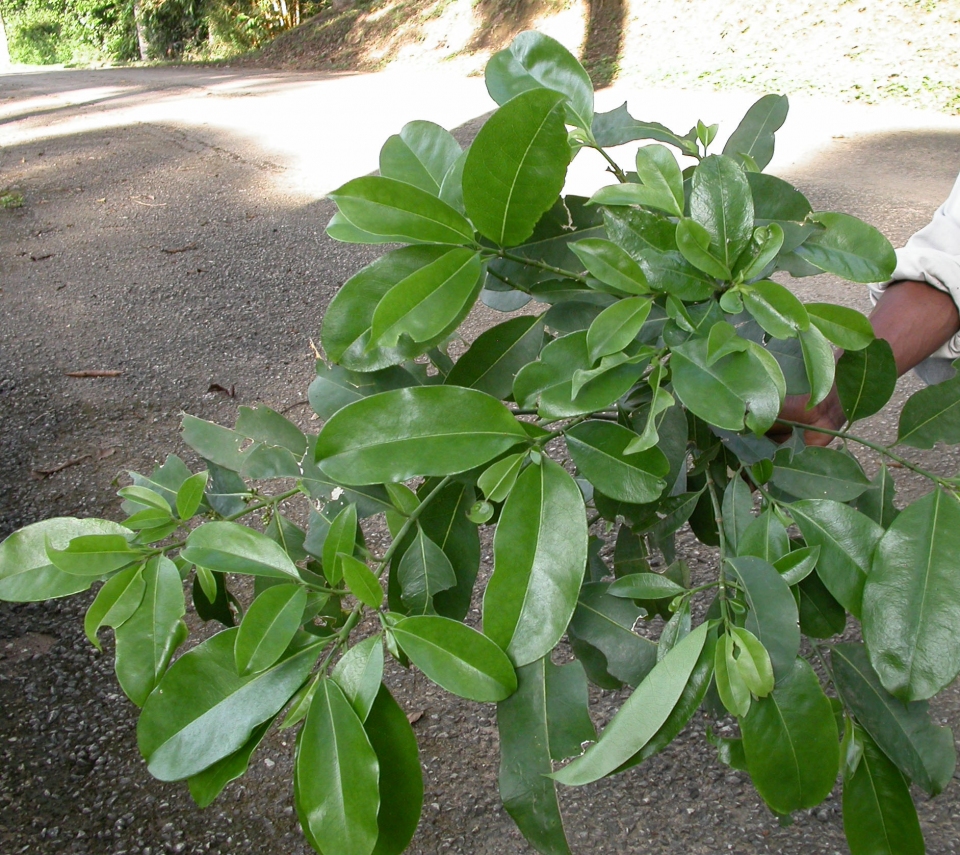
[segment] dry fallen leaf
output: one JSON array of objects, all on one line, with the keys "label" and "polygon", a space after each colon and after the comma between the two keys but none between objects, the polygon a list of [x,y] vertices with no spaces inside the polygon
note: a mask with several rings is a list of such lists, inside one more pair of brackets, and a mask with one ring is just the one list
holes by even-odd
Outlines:
[{"label": "dry fallen leaf", "polygon": [[80,370],[78,371],[66,372],[65,376],[73,378],[104,378],[121,376],[124,372],[120,370]]}]

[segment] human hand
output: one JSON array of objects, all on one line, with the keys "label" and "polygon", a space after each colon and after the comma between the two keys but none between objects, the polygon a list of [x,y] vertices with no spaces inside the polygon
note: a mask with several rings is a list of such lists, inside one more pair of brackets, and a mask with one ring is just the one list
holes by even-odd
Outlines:
[{"label": "human hand", "polygon": [[[809,395],[787,396],[781,409],[780,418],[792,422],[797,422],[815,428],[804,431],[804,444],[814,446],[826,446],[834,439],[833,435],[814,430],[819,427],[832,431],[840,430],[847,421],[835,386],[825,399],[813,407],[808,409]],[[781,443],[787,440],[793,432],[792,426],[778,422],[768,431],[767,436],[776,442]]]}]

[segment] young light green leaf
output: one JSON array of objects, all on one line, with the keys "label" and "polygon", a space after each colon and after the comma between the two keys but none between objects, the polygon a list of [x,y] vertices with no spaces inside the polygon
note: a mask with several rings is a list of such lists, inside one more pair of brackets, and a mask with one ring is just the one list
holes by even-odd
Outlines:
[{"label": "young light green leaf", "polygon": [[758,792],[772,809],[782,814],[819,805],[833,788],[839,769],[839,741],[836,722],[829,699],[824,695],[815,672],[803,659],[797,659],[791,674],[776,687],[770,695],[753,701],[749,713],[739,721],[749,772]]},{"label": "young light green leaf", "polygon": [[646,188],[673,199],[673,207],[666,212],[678,217],[682,216],[684,203],[683,179],[679,165],[675,157],[665,146],[658,144],[651,144],[639,148],[636,157],[636,166],[639,179]]},{"label": "young light green leaf", "polygon": [[105,583],[86,612],[84,623],[85,635],[98,650],[102,649],[96,634],[100,627],[107,626],[115,629],[123,624],[136,610],[142,601],[146,585],[141,566],[136,566],[120,572]]},{"label": "young light green leaf", "polygon": [[730,634],[723,634],[718,641],[715,654],[714,677],[718,695],[725,709],[732,715],[742,718],[749,712],[752,700],[749,688],[736,662],[734,641]]},{"label": "young light green leaf", "polygon": [[611,241],[599,238],[586,238],[568,245],[589,273],[601,282],[625,294],[641,295],[650,293],[646,277],[641,267],[627,252]]},{"label": "young light green leaf", "polygon": [[322,679],[297,742],[294,777],[294,799],[300,821],[308,840],[320,852],[341,853],[345,855],[371,855],[379,834],[377,816],[380,803],[378,759],[361,721],[334,680]]},{"label": "young light green leaf", "polygon": [[503,105],[516,96],[531,89],[544,88],[560,93],[569,99],[566,109],[567,122],[589,132],[594,114],[594,93],[591,79],[578,60],[561,44],[552,38],[536,31],[527,31],[519,34],[507,48],[494,54],[488,62],[485,71],[486,87],[492,99],[499,105]]},{"label": "young light green leaf", "polygon": [[900,513],[880,540],[863,590],[863,631],[873,665],[888,691],[905,701],[920,700],[931,697],[954,680],[960,670],[960,638],[955,630],[960,623],[960,580],[956,572],[956,557],[960,552],[960,501],[953,495],[938,489],[911,504]]},{"label": "young light green leaf", "polygon": [[652,600],[670,598],[686,593],[686,589],[664,576],[651,572],[644,572],[619,577],[607,590],[610,595],[624,598],[642,600]]},{"label": "young light green leaf", "polygon": [[605,729],[597,742],[581,756],[553,775],[554,779],[566,785],[579,786],[594,781],[611,773],[644,747],[666,721],[679,701],[704,646],[709,626],[705,622],[675,646],[668,655],[656,665],[637,690],[630,696]]},{"label": "young light green leaf", "polygon": [[380,690],[384,664],[383,641],[381,634],[376,634],[354,645],[339,660],[331,675],[353,707],[362,722],[366,721]]},{"label": "young light green leaf", "polygon": [[185,560],[217,572],[235,573],[289,580],[299,580],[299,573],[296,566],[281,546],[262,533],[233,522],[218,521],[204,524],[192,531],[181,554]]},{"label": "young light green leaf", "polygon": [[731,279],[732,275],[730,268],[711,252],[711,236],[708,230],[698,222],[689,218],[681,218],[677,224],[676,233],[676,240],[678,248],[683,258],[699,270],[716,279],[727,280]]},{"label": "young light green leaf", "polygon": [[739,653],[736,659],[736,667],[750,692],[758,697],[764,697],[774,690],[775,677],[770,655],[758,638],[750,631],[734,625],[730,627],[730,635]]},{"label": "young light green leaf", "polygon": [[307,601],[307,592],[302,586],[290,584],[281,584],[268,588],[258,595],[245,614],[239,628],[235,644],[236,672],[243,677],[265,670],[277,662],[293,639],[301,624]]},{"label": "young light green leaf", "polygon": [[602,357],[622,351],[635,340],[650,312],[652,304],[650,298],[640,297],[621,299],[601,312],[587,330],[587,345],[590,359],[594,362]]},{"label": "young light green leaf", "polygon": [[379,608],[383,600],[383,592],[377,577],[366,564],[353,556],[346,553],[339,553],[337,557],[343,577],[350,591],[360,603],[374,609]]},{"label": "young light green leaf", "polygon": [[380,174],[384,177],[399,180],[418,187],[438,198],[444,178],[461,154],[460,145],[450,133],[440,126],[428,121],[414,121],[406,124],[399,133],[388,138],[381,149],[379,158]]},{"label": "young light green leaf", "polygon": [[466,625],[443,616],[409,616],[397,623],[392,630],[403,650],[428,678],[449,691],[461,697],[482,702],[496,702],[509,696],[516,688],[516,676],[511,662],[500,648],[484,635]]},{"label": "young light green leaf", "polygon": [[526,453],[509,455],[493,464],[485,470],[478,480],[477,485],[489,502],[501,502],[506,499],[515,484],[523,463],[527,457]]},{"label": "young light green leaf", "polygon": [[428,537],[419,527],[415,539],[405,551],[399,565],[396,576],[401,590],[401,598],[412,614],[435,614],[433,599],[438,592],[454,587],[457,580],[452,564],[440,547]]},{"label": "young light green leaf", "polygon": [[752,159],[760,170],[764,169],[772,159],[775,145],[775,133],[783,125],[790,107],[786,96],[770,94],[762,97],[750,107],[738,126],[724,145],[723,154],[732,157],[739,155],[745,155]]},{"label": "young light green leaf", "polygon": [[519,477],[502,511],[494,541],[494,572],[487,586],[483,603],[483,624],[485,634],[503,649],[518,667],[539,659],[550,651],[561,638],[575,610],[587,559],[587,524],[583,497],[573,478],[558,464],[544,456],[539,465],[529,466]]},{"label": "young light green leaf", "polygon": [[357,535],[358,517],[357,505],[350,503],[340,511],[331,523],[323,543],[322,556],[321,554],[324,575],[331,586],[339,583],[343,577],[342,561],[338,556],[342,554],[354,555]]},{"label": "young light green leaf", "polygon": [[677,200],[671,191],[665,187],[651,186],[634,183],[622,183],[605,186],[596,191],[590,199],[590,204],[614,207],[621,206],[639,206],[679,216]]},{"label": "young light green leaf", "polygon": [[509,410],[490,396],[475,390],[445,386],[431,386],[384,392],[353,403],[336,413],[324,426],[317,439],[316,458],[322,470],[334,481],[351,485],[401,482],[417,476],[444,475],[461,472],[483,464],[525,439],[527,433]]},{"label": "young light green leaf", "polygon": [[815,545],[797,548],[785,554],[772,563],[788,586],[796,585],[808,576],[814,569],[820,557],[821,548]]},{"label": "young light green leaf", "polygon": [[772,509],[768,508],[750,522],[739,541],[736,554],[740,556],[753,556],[773,564],[787,553],[790,547],[788,534],[784,526]]},{"label": "young light green leaf", "polygon": [[131,548],[126,536],[119,534],[89,534],[76,537],[70,540],[65,549],[57,549],[48,543],[46,549],[47,558],[58,570],[74,575],[98,577],[106,576],[141,559],[141,553]]},{"label": "young light green leaf", "polygon": [[193,475],[183,483],[177,493],[176,500],[176,508],[178,517],[182,520],[187,520],[193,517],[197,512],[203,499],[209,477],[208,471],[204,470]]},{"label": "young light green leaf", "polygon": [[463,178],[463,198],[467,213],[479,232],[499,246],[515,246],[524,242],[533,232],[538,220],[553,204],[562,188],[571,156],[564,121],[566,96],[548,89],[533,89],[519,94],[504,105],[485,123],[471,146],[464,165]]},{"label": "young light green leaf", "polygon": [[169,516],[171,513],[171,507],[165,497],[148,487],[137,485],[132,485],[118,490],[118,495],[127,501],[164,512]]}]

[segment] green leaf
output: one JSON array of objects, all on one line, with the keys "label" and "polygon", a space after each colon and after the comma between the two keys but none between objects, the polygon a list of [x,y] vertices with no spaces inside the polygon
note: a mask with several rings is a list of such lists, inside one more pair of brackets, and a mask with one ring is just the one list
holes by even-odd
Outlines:
[{"label": "green leaf", "polygon": [[346,553],[339,553],[338,558],[344,580],[351,592],[359,602],[371,608],[379,608],[383,600],[383,592],[377,577],[364,562]]},{"label": "green leaf", "polygon": [[366,722],[380,691],[384,665],[383,637],[379,634],[363,640],[347,650],[337,663],[331,675],[353,707],[362,722]]},{"label": "green leaf", "polygon": [[569,855],[570,851],[565,835],[554,781],[547,777],[552,771],[551,759],[561,759],[580,752],[580,743],[597,738],[587,711],[587,689],[585,676],[579,662],[557,667],[546,657],[518,669],[518,689],[511,697],[498,704],[497,713],[501,754],[499,778],[500,793],[504,806],[529,842],[545,855]]},{"label": "green leaf", "polygon": [[140,559],[141,554],[131,548],[126,536],[119,534],[87,534],[72,538],[64,550],[57,549],[48,543],[46,549],[47,556],[51,563],[61,571],[75,575],[98,577],[106,576]]},{"label": "green leaf", "polygon": [[547,654],[561,638],[575,609],[587,559],[587,522],[582,494],[572,478],[561,466],[544,456],[539,465],[532,465],[522,472],[502,511],[494,540],[494,572],[487,586],[483,604],[483,631],[506,652],[517,666],[529,664]]},{"label": "green leaf", "polygon": [[656,665],[647,677],[627,700],[604,730],[598,741],[581,756],[553,775],[554,779],[566,785],[579,786],[596,780],[609,774],[643,748],[667,720],[677,704],[697,663],[706,640],[708,624],[703,624],[675,646],[668,655]]},{"label": "green leaf", "polygon": [[433,341],[461,316],[463,306],[474,301],[478,292],[482,266],[479,253],[465,248],[452,248],[435,260],[404,279],[388,291],[378,303],[371,321],[371,341],[373,346],[384,348],[396,348],[401,336],[406,336],[418,343]]},{"label": "green leaf", "polygon": [[614,110],[594,115],[593,134],[600,147],[612,147],[643,139],[650,139],[666,143],[680,149],[684,155],[695,156],[699,153],[695,142],[674,133],[661,124],[638,120],[629,115],[626,102]]},{"label": "green leaf", "polygon": [[501,246],[515,246],[522,243],[531,235],[538,220],[553,204],[563,186],[570,155],[564,119],[565,96],[547,89],[533,89],[519,94],[504,105],[484,124],[470,148],[463,171],[463,197],[467,213],[481,234]]},{"label": "green leaf", "polygon": [[235,657],[237,673],[243,677],[265,670],[275,664],[283,654],[299,629],[307,602],[307,592],[302,586],[290,584],[282,584],[268,588],[257,596],[243,617],[235,642]]},{"label": "green leaf", "polygon": [[337,205],[341,214],[355,227],[377,238],[379,243],[405,243],[470,244],[474,243],[474,231],[470,224],[459,212],[427,191],[395,179],[377,176],[367,176],[351,180],[328,195]]},{"label": "green leaf", "polygon": [[569,452],[580,473],[606,495],[614,499],[637,504],[652,502],[661,495],[666,485],[664,478],[669,470],[669,462],[663,453],[656,447],[634,454],[626,454],[625,449],[636,437],[635,432],[614,423],[589,420],[568,430],[565,435]]},{"label": "green leaf", "polygon": [[625,294],[642,295],[650,292],[645,274],[640,266],[627,252],[611,241],[598,238],[586,238],[568,245],[589,273],[601,282]]},{"label": "green leaf", "polygon": [[405,124],[400,133],[389,137],[382,147],[379,158],[380,174],[384,177],[399,180],[418,187],[438,198],[444,178],[461,154],[460,145],[450,133],[436,124],[426,121],[414,121]]},{"label": "green leaf", "polygon": [[825,303],[806,303],[805,306],[812,323],[828,339],[837,346],[847,350],[861,350],[869,346],[875,339],[873,329],[868,319],[858,311],[842,306]]},{"label": "green leaf", "polygon": [[746,682],[736,662],[734,641],[731,635],[725,633],[718,642],[715,654],[715,683],[720,701],[731,715],[742,717],[749,712],[751,704],[751,694]]},{"label": "green leaf", "polygon": [[938,489],[911,504],[900,513],[880,540],[863,590],[863,631],[872,662],[883,684],[890,692],[906,701],[930,698],[954,680],[960,670],[960,635],[955,631],[960,624],[960,579],[956,571],[956,558],[960,551],[960,501],[953,495]]},{"label": "green leaf", "polygon": [[328,359],[356,371],[369,372],[395,365],[416,357],[444,339],[453,332],[472,307],[475,298],[468,298],[448,327],[433,340],[417,343],[406,337],[400,337],[395,348],[376,347],[372,339],[372,323],[379,301],[395,288],[402,288],[407,281],[417,282],[422,270],[429,267],[449,253],[451,248],[442,246],[409,246],[387,253],[347,280],[334,297],[324,315],[321,337]]},{"label": "green leaf", "polygon": [[552,90],[565,96],[568,100],[566,111],[568,122],[585,130],[590,130],[594,114],[594,91],[590,78],[577,59],[561,44],[548,36],[535,31],[527,31],[519,34],[507,48],[494,54],[486,64],[485,77],[487,90],[496,104],[503,105],[521,93],[540,88]]},{"label": "green leaf", "polygon": [[734,625],[730,627],[730,636],[739,652],[736,662],[736,667],[750,692],[758,697],[765,697],[775,688],[775,677],[771,658],[766,648],[752,632]]},{"label": "green leaf", "polygon": [[777,338],[789,338],[809,328],[810,321],[803,304],[785,287],[775,282],[764,280],[745,287],[742,294],[745,307],[765,331]]},{"label": "green leaf", "polygon": [[0,600],[16,603],[24,603],[69,596],[87,590],[96,580],[97,576],[79,576],[65,572],[53,565],[47,555],[47,547],[57,550],[65,550],[74,538],[95,535],[129,536],[130,530],[117,523],[94,519],[79,520],[72,517],[57,517],[26,526],[7,537],[0,545]]},{"label": "green leaf", "polygon": [[793,673],[795,660],[800,646],[799,620],[796,602],[785,581],[771,564],[759,558],[747,556],[728,559],[728,563],[740,581],[749,610],[746,621],[745,628],[756,636],[769,654],[777,681],[781,683]]},{"label": "green leaf", "polygon": [[595,361],[605,356],[620,352],[635,340],[650,313],[652,302],[648,297],[633,297],[620,300],[604,310],[592,323],[587,332],[587,347],[591,361]]},{"label": "green leaf", "polygon": [[839,213],[818,212],[809,214],[808,219],[825,227],[822,231],[815,232],[794,250],[797,256],[823,271],[835,274],[851,281],[864,283],[881,282],[890,279],[896,264],[896,258],[893,248],[884,236],[875,228],[850,215]]},{"label": "green leaf", "polygon": [[790,586],[796,585],[812,573],[819,559],[820,551],[820,546],[807,546],[794,549],[773,562],[775,567],[786,583]]},{"label": "green leaf", "polygon": [[495,398],[502,399],[511,395],[515,374],[525,365],[537,358],[543,343],[543,322],[541,316],[524,316],[511,319],[481,333],[466,352],[458,360],[444,382],[449,385],[466,387],[485,392]]},{"label": "green leaf", "polygon": [[684,203],[683,177],[675,156],[663,145],[653,144],[639,148],[636,157],[636,165],[638,177],[646,189],[673,200],[672,208],[666,208],[667,212],[678,217],[682,216]]},{"label": "green leaf", "polygon": [[315,849],[341,855],[369,855],[374,849],[379,833],[377,817],[379,806],[379,761],[363,725],[343,693],[333,680],[322,679],[297,742],[294,778],[294,799],[301,825],[308,840]]},{"label": "green leaf", "polygon": [[351,404],[336,413],[324,426],[317,439],[316,458],[322,470],[335,481],[351,485],[401,482],[417,476],[444,475],[462,472],[487,462],[527,438],[524,429],[506,407],[482,392],[456,387],[436,386],[405,389],[381,393]]},{"label": "green leaf", "polygon": [[205,470],[193,475],[182,484],[176,495],[176,504],[177,514],[181,520],[187,520],[193,517],[197,512],[203,499],[209,478],[209,472]]},{"label": "green leaf", "polygon": [[568,636],[577,657],[583,662],[591,681],[605,688],[620,688],[623,683],[637,687],[657,662],[657,645],[631,630],[643,612],[630,601],[607,594],[609,583],[586,583],[582,588],[575,612],[568,628]]},{"label": "green leaf", "polygon": [[735,477],[730,480],[725,489],[722,504],[723,527],[727,544],[737,554],[740,539],[753,520],[753,497],[750,489],[742,477]]},{"label": "green leaf", "polygon": [[322,643],[316,643],[282,660],[266,671],[245,676],[238,675],[235,666],[235,646],[239,629],[229,629],[215,635],[181,656],[164,675],[158,688],[146,701],[137,726],[138,744],[152,774],[161,780],[172,781],[192,776],[243,747],[256,727],[275,716],[302,684],[310,672]]},{"label": "green leaf", "polygon": [[835,365],[833,353],[829,343],[814,323],[809,329],[800,332],[799,335],[808,385],[810,389],[808,408],[814,406],[824,400],[830,393],[834,385]]},{"label": "green leaf", "polygon": [[324,575],[331,586],[339,583],[343,577],[342,561],[339,557],[342,553],[353,557],[357,536],[357,508],[355,504],[350,503],[340,511],[331,523],[323,543],[323,547],[321,556]]},{"label": "green leaf", "polygon": [[116,644],[115,669],[120,686],[134,704],[142,707],[160,680],[175,649],[186,639],[186,629],[181,620],[185,612],[183,585],[177,568],[168,558],[157,556],[148,561],[142,572],[145,586],[142,598],[136,609],[115,631]]},{"label": "green leaf", "polygon": [[801,632],[810,638],[828,638],[842,633],[846,627],[847,613],[843,606],[836,600],[825,586],[818,575],[812,574],[799,582],[796,588]]},{"label": "green leaf", "polygon": [[270,718],[255,728],[247,741],[241,748],[188,779],[190,793],[198,807],[204,808],[210,805],[219,795],[227,784],[241,777],[246,773],[251,756],[262,741],[275,718]]},{"label": "green leaf", "polygon": [[811,500],[795,502],[790,505],[790,513],[799,528],[808,546],[818,546],[820,551],[816,572],[830,593],[855,617],[860,617],[864,585],[876,547],[883,533],[882,529],[868,517],[848,506],[832,500]]},{"label": "green leaf", "polygon": [[816,674],[803,659],[797,659],[791,674],[777,686],[769,696],[754,701],[748,714],[739,721],[749,772],[760,795],[773,810],[781,814],[818,806],[833,788],[839,769],[839,742],[836,722],[830,702],[823,692]]},{"label": "green leaf", "polygon": [[192,448],[206,460],[235,472],[239,472],[251,452],[255,449],[256,445],[250,445],[248,439],[235,431],[207,421],[185,414],[182,420],[182,429],[181,434],[184,442]]},{"label": "green leaf", "polygon": [[[784,556],[788,551],[790,546],[787,531],[772,509],[768,508],[750,522],[740,538],[736,554],[743,556],[753,556],[764,560],[772,564]],[[790,656],[791,665],[794,657]]]},{"label": "green leaf", "polygon": [[100,627],[107,626],[115,629],[123,624],[134,613],[141,603],[146,586],[142,567],[136,566],[120,572],[105,583],[86,612],[84,623],[85,635],[98,650],[102,649],[96,634]]},{"label": "green leaf", "polygon": [[923,855],[926,850],[920,825],[907,782],[901,773],[869,736],[859,728],[855,728],[855,738],[863,753],[853,774],[844,774],[842,801],[844,831],[852,855]]},{"label": "green leaf", "polygon": [[926,387],[915,393],[908,399],[900,414],[897,443],[924,449],[932,448],[936,442],[955,444],[960,442],[960,374],[935,385]]},{"label": "green leaf", "polygon": [[515,691],[517,683],[513,666],[503,651],[490,639],[465,624],[440,616],[411,616],[401,620],[391,629],[404,651],[429,679],[456,695],[481,702],[496,702],[504,699]]},{"label": "green leaf", "polygon": [[682,217],[676,227],[676,239],[679,250],[684,259],[699,270],[716,279],[728,280],[732,278],[731,269],[710,251],[711,234],[705,227],[695,220]]},{"label": "green leaf", "polygon": [[695,169],[692,177],[689,204],[689,217],[707,230],[710,238],[708,251],[728,270],[732,270],[737,258],[749,243],[754,227],[754,210],[750,188],[743,170],[730,158],[720,155],[712,155],[703,159]]},{"label": "green leaf", "polygon": [[[772,175],[761,173],[747,173],[746,177],[753,197],[755,218],[758,224],[766,224],[777,221],[785,230],[785,246],[791,249],[796,246],[790,240],[792,233],[800,232],[800,224],[804,222],[812,209],[807,199],[795,188],[787,182]],[[814,226],[807,226],[803,237],[813,231]]]},{"label": "green leaf", "polygon": [[171,513],[171,506],[164,496],[153,490],[148,487],[137,485],[133,485],[118,490],[118,495],[128,501],[148,508],[152,508],[165,513],[168,517]]},{"label": "green leaf", "polygon": [[759,277],[772,268],[783,246],[785,238],[783,227],[776,223],[771,223],[766,226],[760,226],[754,229],[753,236],[750,244],[738,259],[736,275],[746,281]]},{"label": "green leaf", "polygon": [[686,593],[687,589],[668,578],[652,572],[641,572],[620,577],[609,586],[608,593],[613,596],[641,600],[652,600],[670,598]]},{"label": "green leaf", "polygon": [[802,499],[829,499],[838,502],[848,502],[858,497],[871,485],[856,459],[844,452],[828,448],[807,447],[804,451],[789,458],[784,452],[779,452],[775,458],[772,481],[776,486],[790,494]]},{"label": "green leaf", "polygon": [[880,411],[892,397],[897,381],[897,369],[892,349],[885,339],[875,339],[867,348],[857,351],[845,351],[836,364],[836,384],[842,407],[849,423],[871,416]]},{"label": "green leaf", "polygon": [[284,549],[264,534],[233,522],[220,521],[207,523],[191,531],[181,555],[185,560],[216,572],[237,573],[289,580],[299,580],[299,572]]},{"label": "green leaf", "polygon": [[871,487],[856,500],[855,507],[872,519],[884,528],[888,528],[899,512],[894,505],[894,496],[897,489],[889,469],[885,463],[881,462],[879,470],[871,482]]},{"label": "green leaf", "polygon": [[265,405],[260,404],[253,407],[240,407],[235,430],[244,436],[269,446],[286,449],[298,458],[303,456],[307,447],[307,440],[302,431],[288,419]]},{"label": "green leaf", "polygon": [[416,737],[406,715],[385,686],[381,685],[365,722],[365,729],[378,761],[379,810],[377,814],[378,836],[372,855],[401,855],[411,841],[419,822],[423,799],[423,780]]},{"label": "green leaf", "polygon": [[762,97],[750,107],[738,126],[724,145],[723,154],[735,158],[739,155],[748,155],[762,171],[773,158],[776,131],[783,125],[790,107],[786,96],[770,94]]},{"label": "green leaf", "polygon": [[710,365],[708,353],[708,341],[704,338],[692,338],[685,343],[674,347],[671,362],[674,391],[687,408],[707,422],[720,428],[737,431],[742,430],[746,419],[750,428],[756,432],[762,432],[770,426],[779,414],[781,395],[776,381],[769,373],[765,364],[752,350],[741,353],[731,353]]},{"label": "green leaf", "polygon": [[869,660],[866,648],[862,644],[845,643],[834,645],[831,650],[831,668],[838,694],[860,723],[903,774],[932,796],[939,794],[950,782],[956,766],[956,752],[953,736],[949,728],[935,725],[931,718],[925,701],[905,703],[891,695],[882,685]]},{"label": "green leaf", "polygon": [[416,537],[411,545],[405,551],[399,565],[397,576],[401,590],[401,598],[413,614],[435,614],[433,599],[436,593],[454,586],[457,580],[452,564],[440,547],[431,540],[419,527]]},{"label": "green leaf", "polygon": [[624,207],[612,207],[603,209],[603,219],[609,238],[635,258],[643,258],[649,255],[661,262],[662,255],[676,250],[676,223],[661,213]]},{"label": "green leaf", "polygon": [[501,502],[506,499],[515,484],[523,463],[527,458],[527,454],[512,454],[498,461],[485,470],[478,480],[477,485],[484,494],[488,502]]}]

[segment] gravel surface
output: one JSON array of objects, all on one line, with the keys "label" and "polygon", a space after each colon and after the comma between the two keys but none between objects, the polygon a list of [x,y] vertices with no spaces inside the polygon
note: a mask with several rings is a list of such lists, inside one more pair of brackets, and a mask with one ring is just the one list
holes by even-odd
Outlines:
[{"label": "gravel surface", "polygon": [[[332,243],[322,233],[333,206],[301,190],[322,181],[301,164],[326,158],[325,140],[286,133],[288,148],[253,142],[236,129],[244,122],[261,132],[266,101],[309,83],[304,76],[271,76],[221,71],[178,76],[162,70],[155,74],[73,73],[0,76],[0,187],[13,186],[26,197],[23,208],[0,210],[0,535],[50,515],[117,515],[114,479],[129,469],[145,471],[170,452],[185,453],[177,438],[180,411],[231,424],[238,405],[262,401],[310,425],[304,394],[313,369],[309,341],[333,292],[375,252]],[[82,637],[82,615],[89,596],[62,603],[0,606],[0,853],[159,855],[163,853],[307,853],[291,807],[290,747],[280,735],[270,737],[255,757],[250,774],[203,812],[194,807],[184,787],[151,780],[135,748],[135,709],[121,695],[111,672],[110,646],[99,656]],[[714,720],[703,717],[665,753],[626,775],[562,795],[576,853],[780,853],[822,855],[846,852],[837,796],[782,829],[741,775],[718,764],[701,731]],[[821,127],[824,146],[795,145],[780,171],[807,193],[816,208],[848,211],[875,223],[897,243],[925,223],[960,169],[960,125],[922,117],[887,133],[853,137],[843,123]],[[530,851],[500,806],[496,793],[497,739],[493,708],[452,699],[417,674],[394,668],[389,679],[415,724],[427,777],[424,816],[411,852],[511,855]],[[960,781],[933,802],[916,793],[930,853],[952,853],[960,840]],[[831,299],[866,310],[864,290],[819,276],[796,289],[805,299]],[[197,123],[180,94],[198,101],[205,90],[232,103],[237,126]],[[934,705],[937,718],[960,729],[960,693],[955,685]],[[896,425],[895,408],[873,418],[864,433],[890,440]],[[955,472],[958,456],[941,450],[914,454],[927,466]],[[595,692],[592,707],[600,724],[620,702],[617,693]],[[152,119],[135,112],[166,99],[180,106]],[[66,371],[121,371],[112,378],[73,379]],[[696,568],[713,560],[709,549],[689,555]],[[390,81],[377,78],[371,91],[393,92]],[[474,81],[464,83],[462,103],[468,104]],[[407,105],[410,119],[424,114],[419,104]],[[922,487],[903,478],[905,496]],[[918,385],[908,377],[898,400]]]}]

